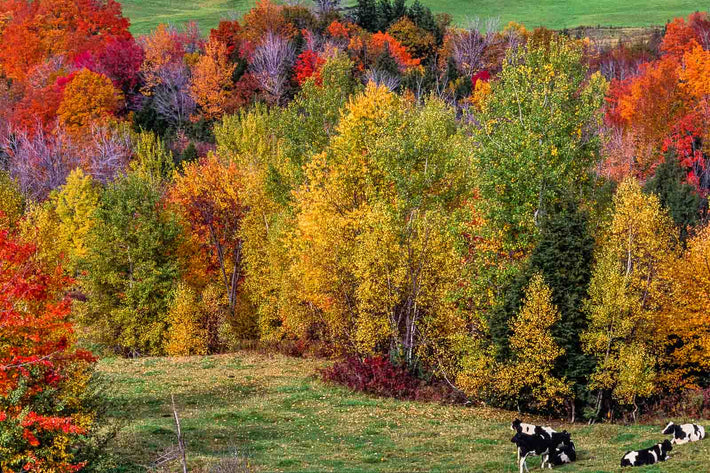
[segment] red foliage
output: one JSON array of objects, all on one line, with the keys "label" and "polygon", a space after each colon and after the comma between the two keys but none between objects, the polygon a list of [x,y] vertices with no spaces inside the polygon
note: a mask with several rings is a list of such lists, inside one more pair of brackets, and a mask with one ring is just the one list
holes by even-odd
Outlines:
[{"label": "red foliage", "polygon": [[127,39],[112,39],[107,42],[102,50],[95,57],[96,66],[95,70],[88,67],[91,70],[105,75],[111,79],[115,87],[127,94],[136,88],[139,82],[139,73],[144,57],[144,51],[136,42],[132,37]]},{"label": "red foliage", "polygon": [[474,90],[478,81],[485,82],[486,82],[490,81],[491,77],[490,73],[486,70],[483,70],[478,72],[472,76],[472,86]]},{"label": "red foliage", "polygon": [[309,78],[313,77],[317,85],[322,85],[322,79],[320,76],[320,69],[325,62],[325,60],[312,50],[304,50],[298,57],[294,70],[297,83],[301,86]]},{"label": "red foliage", "polygon": [[672,149],[676,151],[680,164],[687,169],[687,181],[697,189],[707,193],[707,189],[700,189],[701,182],[708,172],[706,159],[701,146],[704,129],[702,125],[702,121],[694,112],[683,117],[675,123],[672,132],[664,141],[662,150],[666,152]]},{"label": "red foliage", "polygon": [[23,458],[35,458],[28,471],[75,471],[82,466],[63,460],[45,464],[45,459],[34,455],[42,447],[46,448],[52,444],[56,435],[64,434],[77,435],[85,433],[85,429],[78,425],[72,415],[60,415],[62,409],[47,403],[45,391],[49,389],[61,389],[60,384],[72,381],[72,367],[75,363],[96,361],[90,353],[76,350],[72,347],[72,327],[68,319],[71,307],[69,298],[62,295],[71,282],[58,267],[55,271],[48,271],[39,266],[35,259],[36,250],[34,246],[23,242],[10,235],[7,230],[0,230],[0,350],[0,420],[21,428],[22,434],[11,448]]},{"label": "red foliage", "polygon": [[692,49],[694,45],[698,43],[700,39],[695,29],[688,23],[686,23],[684,18],[680,17],[675,19],[666,25],[666,33],[661,44],[660,48],[663,53],[674,57],[680,59],[686,51]]},{"label": "red foliage", "polygon": [[411,375],[406,369],[394,366],[389,359],[379,356],[366,358],[362,360],[356,357],[350,357],[333,365],[322,372],[324,380],[344,385],[354,390],[365,392],[387,397],[392,397],[400,399],[414,399],[421,381]]},{"label": "red foliage", "polygon": [[85,51],[95,53],[102,50],[107,41],[114,39],[131,39],[128,20],[122,16],[120,4],[114,0],[97,1],[93,0],[41,0],[30,2],[22,0],[0,0],[0,11],[10,20],[4,27],[0,36],[0,64],[8,76],[17,80],[23,80],[32,66],[42,63],[49,57],[63,54],[73,58]]},{"label": "red foliage", "polygon": [[242,30],[238,20],[230,21],[222,20],[216,29],[212,29],[210,33],[210,40],[215,40],[226,45],[228,54],[232,60],[237,59],[234,57],[240,53],[242,40],[241,36]]},{"label": "red foliage", "polygon": [[375,356],[362,359],[355,357],[349,357],[321,371],[322,378],[326,381],[344,385],[354,390],[391,398],[456,403],[463,403],[465,399],[462,394],[453,390],[450,386],[438,381],[427,382],[412,375],[406,368],[394,365],[387,357]]}]

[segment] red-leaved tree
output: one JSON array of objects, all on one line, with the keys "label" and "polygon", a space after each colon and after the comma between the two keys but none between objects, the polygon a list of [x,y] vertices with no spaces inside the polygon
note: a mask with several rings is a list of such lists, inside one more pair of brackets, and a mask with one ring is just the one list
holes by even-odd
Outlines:
[{"label": "red-leaved tree", "polygon": [[19,240],[6,230],[0,229],[0,472],[68,472],[80,470],[84,465],[76,456],[83,435],[90,431],[94,422],[92,413],[85,410],[82,400],[85,395],[95,360],[90,353],[76,349],[71,325],[68,319],[70,312],[70,301],[65,293],[70,282],[59,267],[49,270],[40,266],[35,259],[36,247]]}]

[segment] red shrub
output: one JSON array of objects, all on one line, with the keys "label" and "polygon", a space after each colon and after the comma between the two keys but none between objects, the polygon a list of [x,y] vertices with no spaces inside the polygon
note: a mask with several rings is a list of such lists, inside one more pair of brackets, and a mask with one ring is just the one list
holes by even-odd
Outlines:
[{"label": "red shrub", "polygon": [[350,357],[343,360],[322,371],[322,375],[324,380],[344,385],[354,390],[365,392],[387,397],[393,397],[399,399],[414,399],[422,381],[411,375],[405,368],[393,365],[388,358],[379,356],[374,357],[367,357],[362,360],[356,357]]}]

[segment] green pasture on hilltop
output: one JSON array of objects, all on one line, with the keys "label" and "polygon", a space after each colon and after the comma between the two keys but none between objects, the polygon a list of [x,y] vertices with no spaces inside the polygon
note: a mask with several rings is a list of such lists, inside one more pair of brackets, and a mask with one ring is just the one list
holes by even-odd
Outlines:
[{"label": "green pasture on hilltop", "polygon": [[[237,451],[247,457],[252,472],[348,473],[363,472],[399,473],[404,472],[518,472],[509,426],[516,413],[481,407],[447,406],[432,403],[408,402],[373,397],[321,382],[317,373],[327,362],[244,351],[229,355],[181,358],[105,359],[100,362],[99,370],[106,383],[106,391],[114,403],[110,414],[123,427],[110,447],[117,461],[116,472],[141,472],[175,442],[175,430],[170,399],[173,394],[185,436],[190,472],[209,471],[222,459]],[[577,447],[578,462],[555,469],[564,472],[619,472],[620,459],[627,450],[649,446],[663,440],[661,420],[658,425],[566,425],[559,422],[525,418],[570,431]],[[710,470],[710,440],[675,447],[668,462],[634,469],[634,473],[666,472],[705,473]],[[530,470],[539,469],[540,459],[529,460]],[[168,471],[178,471],[174,463]]]},{"label": "green pasture on hilltop", "polygon": [[[689,0],[598,0],[594,1],[580,0],[421,0],[435,12],[450,13],[458,24],[465,25],[471,18],[499,18],[503,25],[510,21],[522,22],[530,27],[543,26],[555,29],[579,26],[639,26],[661,25],[676,16],[685,16],[697,10],[708,10],[710,4]],[[238,17],[255,4],[255,0],[122,0],[125,14],[131,19],[133,33],[144,34],[160,23],[168,23],[178,25],[194,19],[206,31],[216,25],[220,19]],[[348,0],[346,4],[353,5],[354,0]]]}]

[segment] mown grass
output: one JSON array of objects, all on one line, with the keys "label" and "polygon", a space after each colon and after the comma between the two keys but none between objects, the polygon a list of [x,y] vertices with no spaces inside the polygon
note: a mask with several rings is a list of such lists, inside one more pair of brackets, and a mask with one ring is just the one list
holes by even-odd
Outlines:
[{"label": "mown grass", "polygon": [[[517,472],[509,424],[515,414],[495,409],[452,406],[376,398],[322,383],[315,374],[325,362],[259,354],[252,352],[240,352],[232,355],[184,358],[104,359],[98,366],[107,383],[107,392],[116,404],[110,414],[124,426],[110,448],[119,460],[118,472],[144,471],[160,451],[173,443],[175,436],[169,395],[174,394],[186,438],[190,467],[210,467],[236,448],[247,454],[256,472]],[[663,439],[660,425],[623,426],[619,425],[571,426],[553,422],[554,426],[571,431],[580,458],[576,464],[558,468],[564,472],[616,472],[622,455],[628,450],[650,445]],[[703,442],[676,447],[668,463],[633,470],[639,472],[706,472],[710,470],[710,439]],[[539,468],[539,459],[533,459],[529,466]]]},{"label": "mown grass", "polygon": [[[421,0],[435,12],[445,12],[452,15],[456,23],[463,25],[471,18],[500,18],[502,26],[511,21],[523,22],[530,27],[541,26],[558,29],[580,26],[640,26],[662,25],[674,17],[687,15],[699,9],[707,9],[707,5],[691,0],[600,0],[590,1],[586,0]],[[161,23],[181,24],[195,19],[205,32],[217,25],[220,19],[240,16],[255,4],[256,0],[122,0],[125,14],[131,19],[133,33],[145,34]],[[353,6],[356,0],[347,0],[344,4]]]}]

